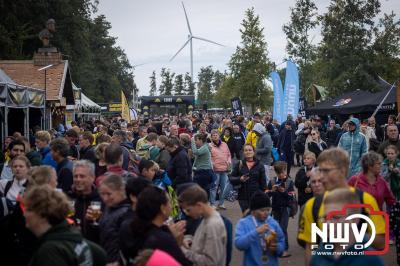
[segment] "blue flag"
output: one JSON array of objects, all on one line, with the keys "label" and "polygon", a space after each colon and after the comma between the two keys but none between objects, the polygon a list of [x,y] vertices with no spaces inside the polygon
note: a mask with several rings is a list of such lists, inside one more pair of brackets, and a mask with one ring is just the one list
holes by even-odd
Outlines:
[{"label": "blue flag", "polygon": [[283,92],[282,83],[279,74],[276,72],[272,72],[270,75],[272,81],[273,87],[274,96],[273,115],[273,119],[275,119],[280,123],[284,122],[283,121],[283,104],[284,96]]},{"label": "blue flag", "polygon": [[297,66],[290,60],[287,63],[285,82],[284,95],[283,114],[287,115],[290,114],[294,117],[295,120],[299,110],[299,78]]}]

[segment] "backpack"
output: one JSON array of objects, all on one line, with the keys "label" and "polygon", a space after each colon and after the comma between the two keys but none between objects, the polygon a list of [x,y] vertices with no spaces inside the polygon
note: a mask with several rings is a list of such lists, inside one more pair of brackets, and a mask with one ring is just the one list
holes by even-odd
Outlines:
[{"label": "backpack", "polygon": [[[288,205],[289,213],[289,217],[293,217],[297,214],[298,210],[298,202],[295,193],[291,194],[289,194],[289,207]],[[287,178],[286,182],[285,180],[285,188],[289,188],[290,183],[291,181],[293,182],[290,178]],[[276,182],[273,178],[269,181],[271,182],[271,187],[275,185]]]},{"label": "backpack", "polygon": [[[313,219],[312,223],[315,222],[315,224],[318,220],[318,214],[324,198],[324,194],[320,194],[315,197],[312,208],[312,215]],[[359,198],[360,199],[360,203],[362,204],[364,203],[363,198],[364,192],[360,190],[356,189],[355,192]],[[362,210],[362,214],[368,216],[369,216],[364,207]],[[319,244],[320,241],[320,238],[318,236],[317,240]]]},{"label": "backpack", "polygon": [[293,145],[294,151],[299,154],[303,154],[305,150],[305,145],[306,139],[304,135],[305,134],[299,134],[295,141]]},{"label": "backpack", "polygon": [[5,187],[4,192],[1,196],[0,194],[0,219],[5,217],[10,214],[11,214],[15,207],[11,200],[7,199],[6,196],[11,187],[13,183],[13,180],[7,181]]}]

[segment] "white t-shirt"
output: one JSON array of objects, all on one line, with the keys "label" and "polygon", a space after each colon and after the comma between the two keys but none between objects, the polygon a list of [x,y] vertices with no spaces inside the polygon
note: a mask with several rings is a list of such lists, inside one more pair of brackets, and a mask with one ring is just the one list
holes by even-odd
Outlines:
[{"label": "white t-shirt", "polygon": [[[20,192],[24,190],[24,184],[25,184],[27,180],[26,179],[20,180],[14,179],[12,185],[5,196],[8,199],[15,203],[18,195]],[[3,195],[4,194],[5,188],[8,181],[10,181],[11,180],[6,180],[2,179],[4,180],[0,180],[0,191]]]},{"label": "white t-shirt", "polygon": [[5,162],[1,173],[0,178],[2,180],[12,180],[13,176],[12,170],[10,164],[9,166],[9,162]]}]

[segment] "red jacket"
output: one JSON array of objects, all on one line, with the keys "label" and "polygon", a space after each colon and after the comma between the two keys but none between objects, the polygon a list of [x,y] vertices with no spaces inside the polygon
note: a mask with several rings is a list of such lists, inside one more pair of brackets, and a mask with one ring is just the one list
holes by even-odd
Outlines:
[{"label": "red jacket", "polygon": [[348,182],[349,185],[357,188],[364,192],[371,194],[376,200],[381,211],[382,209],[384,201],[389,206],[393,205],[396,201],[391,191],[387,182],[380,176],[378,176],[374,184],[370,184],[367,180],[366,176],[362,173],[351,177]]}]

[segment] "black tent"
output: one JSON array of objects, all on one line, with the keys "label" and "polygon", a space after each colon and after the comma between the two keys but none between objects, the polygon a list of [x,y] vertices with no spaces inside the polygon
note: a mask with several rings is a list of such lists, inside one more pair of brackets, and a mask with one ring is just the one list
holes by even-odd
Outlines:
[{"label": "black tent", "polygon": [[[391,88],[391,85],[386,82],[381,82],[380,84],[382,88],[380,92],[374,93],[367,91],[358,90],[346,93],[338,97],[316,104],[316,106],[308,108],[306,110],[307,115],[346,115],[362,113],[373,113],[388,92]],[[380,112],[397,112],[396,86],[390,92],[388,96],[383,103],[379,111]]]}]

